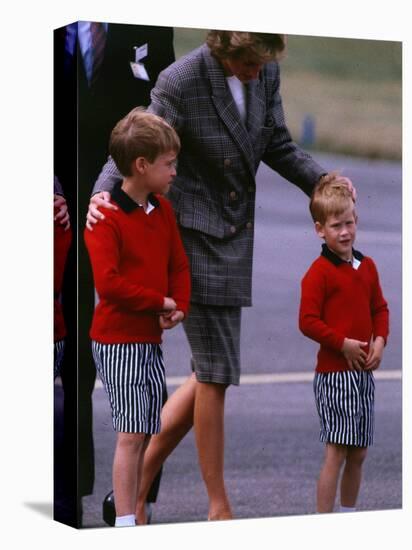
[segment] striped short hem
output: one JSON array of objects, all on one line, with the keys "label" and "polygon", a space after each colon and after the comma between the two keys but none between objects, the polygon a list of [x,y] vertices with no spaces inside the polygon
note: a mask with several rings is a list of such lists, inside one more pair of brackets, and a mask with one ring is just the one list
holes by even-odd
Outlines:
[{"label": "striped short hem", "polygon": [[189,314],[183,325],[191,350],[192,356],[191,365],[198,381],[210,383],[239,385],[240,379],[240,341],[241,307],[215,306],[191,303]]},{"label": "striped short hem", "polygon": [[92,349],[95,365],[109,399],[112,415],[113,429],[118,432],[156,434],[160,432],[160,418],[165,387],[165,375],[162,350],[159,344],[142,343],[104,344],[92,341]]},{"label": "striped short hem", "polygon": [[372,372],[359,371],[342,371],[327,373],[316,373],[313,384],[316,404],[320,422],[320,442],[360,447],[366,447],[373,444],[374,430],[374,378]]},{"label": "striped short hem", "polygon": [[136,421],[121,417],[113,418],[113,427],[116,432],[133,433],[156,434],[160,432],[160,423],[146,422]]},{"label": "striped short hem", "polygon": [[367,447],[373,445],[373,433],[365,437],[358,437],[360,438],[352,437],[347,437],[341,433],[331,432],[326,432],[321,429],[319,440],[324,443],[329,443],[343,445],[359,447]]}]

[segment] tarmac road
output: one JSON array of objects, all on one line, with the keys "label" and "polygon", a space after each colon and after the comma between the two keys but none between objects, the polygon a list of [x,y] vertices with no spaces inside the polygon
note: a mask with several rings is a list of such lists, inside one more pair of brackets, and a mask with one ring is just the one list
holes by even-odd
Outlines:
[{"label": "tarmac road", "polygon": [[[306,382],[287,383],[243,384],[228,391],[226,407],[226,436],[225,467],[227,488],[236,518],[260,518],[315,513],[315,487],[324,448],[318,440],[318,422],[315,410],[311,384]],[[375,444],[371,447],[365,464],[364,477],[358,504],[358,510],[386,510],[402,508],[401,447],[401,381],[396,380],[376,380],[377,399]],[[165,463],[157,505],[153,509],[153,524],[200,521],[207,519],[207,497],[198,467],[193,432],[190,432]],[[103,388],[95,389],[95,417],[106,418],[95,423],[96,467],[96,484],[94,494],[84,499],[84,527],[102,527],[101,512],[102,500],[111,487],[111,463],[115,440]]]},{"label": "tarmac road", "polygon": [[[311,384],[317,345],[301,335],[296,327],[301,277],[319,253],[321,242],[314,232],[308,209],[308,200],[302,192],[262,165],[258,174],[256,210],[253,307],[244,309],[242,323],[242,379],[240,387],[227,391],[225,474],[234,512],[237,518],[248,518],[311,514],[315,511],[315,485],[322,457],[322,446],[318,440],[318,426]],[[402,508],[402,451],[401,322],[402,314],[401,211],[402,192],[400,163],[364,160],[315,154],[316,159],[328,170],[337,169],[352,179],[358,192],[357,210],[359,217],[357,248],[375,259],[380,274],[382,287],[391,310],[391,334],[377,381],[375,445],[370,449],[358,506],[361,511]],[[154,523],[203,521],[207,515],[207,498],[198,467],[193,436],[191,432],[169,458],[165,466],[158,501],[154,509]],[[96,477],[94,494],[84,499],[84,527],[101,527],[101,501],[111,486],[111,465],[115,436],[104,391],[98,383],[94,393]],[[181,327],[165,334],[164,347],[169,393],[188,375],[190,353]]]}]

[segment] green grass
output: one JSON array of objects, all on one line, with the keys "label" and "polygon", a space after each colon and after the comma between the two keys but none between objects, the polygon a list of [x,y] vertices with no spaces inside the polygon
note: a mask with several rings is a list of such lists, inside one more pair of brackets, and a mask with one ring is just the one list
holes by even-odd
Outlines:
[{"label": "green grass", "polygon": [[205,40],[207,30],[202,30],[182,28],[175,28],[174,32],[175,34],[175,53],[178,58],[201,45]]},{"label": "green grass", "polygon": [[[281,62],[282,78],[281,90],[288,125],[295,140],[299,142],[304,119],[309,115],[315,120],[315,141],[313,148],[319,150],[382,158],[400,159],[402,152],[402,45],[398,42],[289,35],[286,55]],[[207,30],[176,28],[175,33],[175,48],[177,58],[202,44],[206,35]]]},{"label": "green grass", "polygon": [[344,78],[354,80],[371,80],[377,83],[384,81],[401,81],[402,71],[402,47],[400,42],[354,39],[336,38],[306,37],[291,35],[288,39],[287,55],[283,62],[285,70],[295,72],[305,70],[326,76]]}]

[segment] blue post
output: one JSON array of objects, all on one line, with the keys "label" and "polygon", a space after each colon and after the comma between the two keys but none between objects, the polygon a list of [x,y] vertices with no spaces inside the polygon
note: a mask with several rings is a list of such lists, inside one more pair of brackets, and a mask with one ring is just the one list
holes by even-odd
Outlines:
[{"label": "blue post", "polygon": [[310,115],[306,115],[303,121],[301,138],[300,142],[302,146],[309,147],[313,146],[315,142],[315,122],[314,118]]}]

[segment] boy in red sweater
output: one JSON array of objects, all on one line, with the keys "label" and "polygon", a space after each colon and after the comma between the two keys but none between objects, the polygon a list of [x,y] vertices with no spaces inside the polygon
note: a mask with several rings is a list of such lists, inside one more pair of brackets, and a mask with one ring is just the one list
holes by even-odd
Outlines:
[{"label": "boy in red sweater", "polygon": [[92,266],[95,286],[99,299],[94,314],[90,333],[96,366],[110,399],[114,429],[118,432],[113,467],[113,484],[116,513],[116,526],[135,525],[137,496],[141,475],[144,453],[152,435],[160,432],[160,416],[165,378],[162,351],[160,346],[162,330],[172,328],[183,320],[188,311],[190,292],[190,279],[189,266],[180,237],[171,205],[162,195],[166,193],[176,173],[175,164],[180,145],[178,135],[162,118],[136,108],[117,124],[111,135],[110,152],[124,178],[114,190],[111,199],[117,210],[107,210],[103,221],[85,232],[85,240]]},{"label": "boy in red sweater", "polygon": [[325,241],[320,257],[315,260],[303,278],[299,320],[300,331],[320,344],[314,382],[315,399],[320,421],[320,440],[326,444],[326,451],[317,486],[317,512],[333,512],[340,473],[343,467],[340,489],[341,511],[354,511],[361,481],[362,465],[367,453],[367,448],[373,441],[374,417],[374,381],[373,372],[380,364],[389,329],[389,316],[387,304],[382,294],[377,271],[372,259],[353,249],[356,233],[357,217],[352,196],[345,182],[337,175],[325,176],[314,190],[310,204],[310,209],[318,236]]}]

